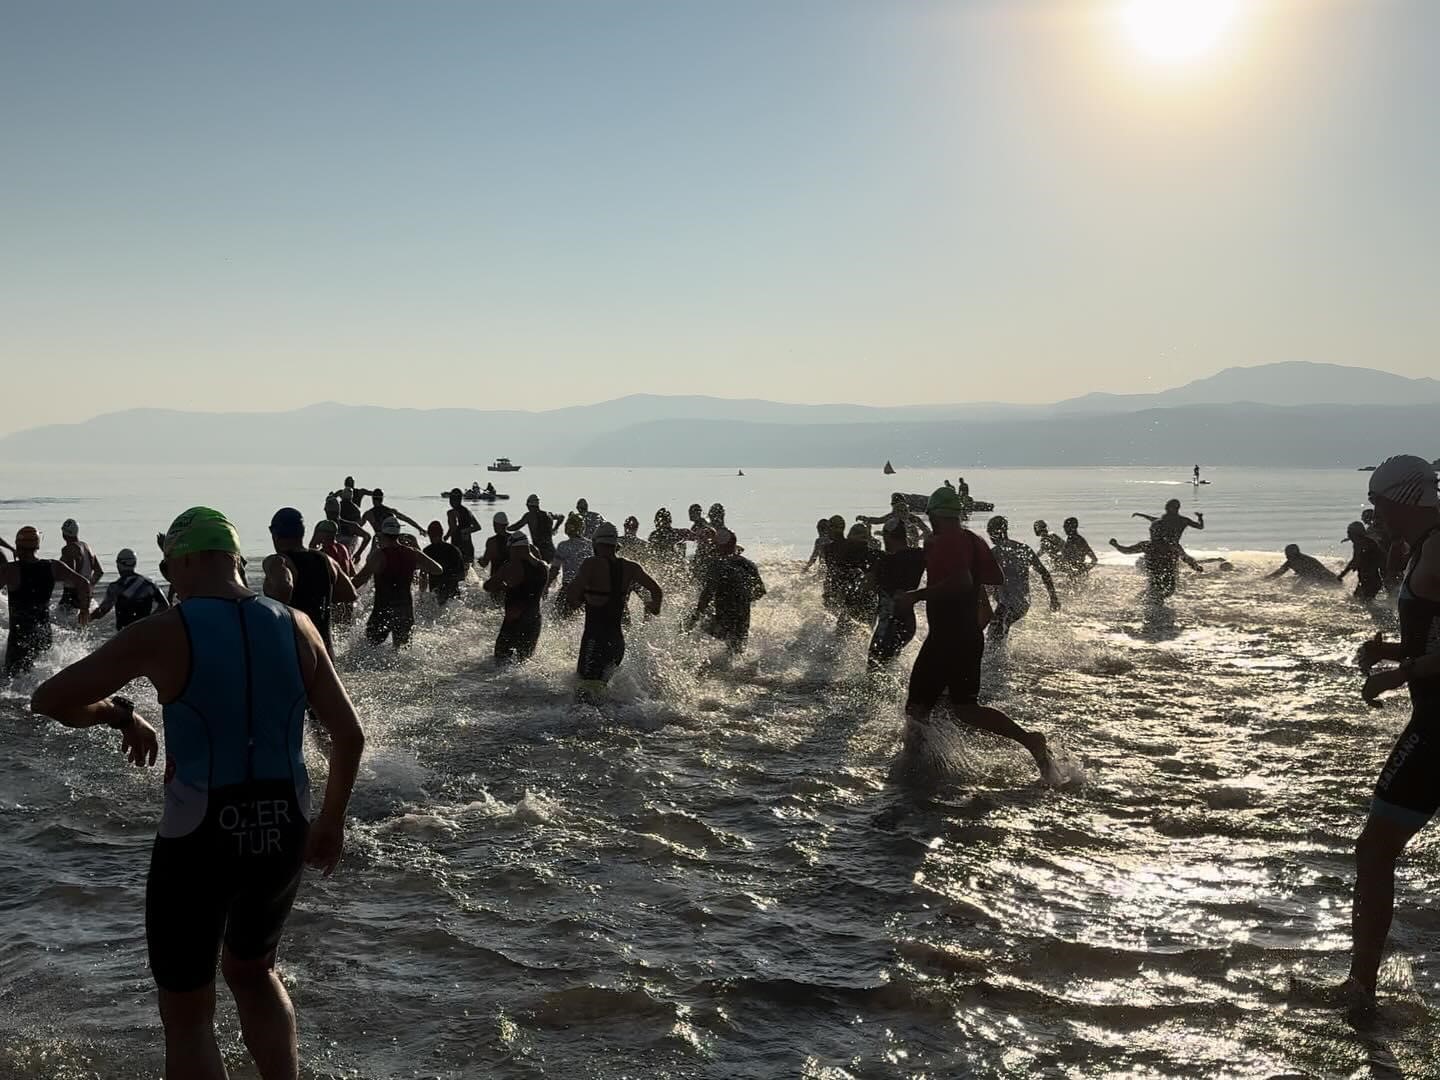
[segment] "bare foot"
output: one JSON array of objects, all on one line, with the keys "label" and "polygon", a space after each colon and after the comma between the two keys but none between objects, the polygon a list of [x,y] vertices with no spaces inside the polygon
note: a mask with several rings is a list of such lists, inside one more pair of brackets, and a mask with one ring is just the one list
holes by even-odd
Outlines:
[{"label": "bare foot", "polygon": [[1027,734],[1022,741],[1026,748],[1030,751],[1040,773],[1043,783],[1055,783],[1056,772],[1054,760],[1048,748],[1048,743],[1044,734],[1039,732],[1032,732]]}]

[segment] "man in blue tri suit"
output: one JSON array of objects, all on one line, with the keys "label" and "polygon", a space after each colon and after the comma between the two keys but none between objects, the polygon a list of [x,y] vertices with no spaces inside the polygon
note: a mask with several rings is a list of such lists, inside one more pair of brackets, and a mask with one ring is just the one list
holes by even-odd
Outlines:
[{"label": "man in blue tri suit", "polygon": [[[106,724],[122,733],[121,749],[138,767],[155,763],[157,732],[115,691],[142,677],[153,683],[163,713],[165,741],[165,804],[151,858],[146,894],[146,939],[165,1032],[166,1076],[191,1080],[223,1080],[226,1074],[213,1027],[217,960],[236,1003],[245,1042],[263,1080],[293,1080],[299,1074],[295,1010],[273,966],[305,864],[330,875],[341,857],[345,815],[365,739],[317,629],[306,615],[244,587],[238,536],[224,515],[200,506],[179,515],[165,536],[163,570],[181,601],[176,607],[139,621],[35,690],[31,709],[74,728]],[[331,736],[328,779],[322,809],[312,816],[302,742],[307,706]]]}]

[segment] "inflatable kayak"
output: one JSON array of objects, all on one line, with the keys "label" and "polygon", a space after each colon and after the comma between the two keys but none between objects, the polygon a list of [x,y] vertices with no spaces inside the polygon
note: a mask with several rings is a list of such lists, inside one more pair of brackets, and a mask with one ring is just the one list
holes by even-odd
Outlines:
[{"label": "inflatable kayak", "polygon": [[[509,500],[510,496],[507,494],[464,491],[461,497],[466,501],[473,501],[488,502]],[[441,498],[448,499],[450,496],[450,491],[441,492]]]},{"label": "inflatable kayak", "polygon": [[[910,509],[918,513],[924,513],[928,503],[928,495],[922,494],[907,494],[905,498]],[[972,500],[966,500],[966,510],[970,513],[992,513],[995,509],[995,505],[991,502]]]}]

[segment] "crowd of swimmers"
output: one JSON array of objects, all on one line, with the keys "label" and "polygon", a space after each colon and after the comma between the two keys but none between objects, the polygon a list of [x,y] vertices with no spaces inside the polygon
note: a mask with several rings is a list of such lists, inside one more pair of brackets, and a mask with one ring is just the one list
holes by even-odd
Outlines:
[{"label": "crowd of swimmers", "polygon": [[[517,520],[496,512],[489,536],[454,489],[446,520],[420,524],[348,478],[311,529],[300,510],[286,507],[273,514],[259,594],[250,589],[237,531],[223,513],[202,506],[185,511],[158,538],[165,587],[138,573],[135,552],[123,550],[101,604],[90,606],[105,569],[72,520],[63,523],[60,559],[41,560],[39,531],[22,527],[0,573],[10,601],[5,674],[25,672],[50,645],[50,604],[55,587],[81,624],[115,611],[118,634],[35,689],[31,709],[75,728],[106,724],[120,734],[122,752],[136,765],[153,765],[160,751],[157,731],[120,692],[141,677],[154,685],[163,717],[166,797],[147,887],[146,938],[165,1031],[168,1077],[224,1077],[213,1026],[216,964],[234,994],[245,1039],[263,1078],[294,1078],[298,1069],[293,1007],[274,967],[276,951],[306,864],[330,874],[342,855],[346,809],[364,745],[360,723],[334,667],[333,623],[351,620],[362,589],[374,591],[364,636],[403,647],[412,637],[417,586],[443,606],[461,597],[475,568],[499,610],[495,661],[509,665],[532,656],[545,618],[584,620],[577,664],[580,694],[595,701],[624,658],[629,596],[641,593],[646,615],[659,615],[667,595],[696,597],[682,625],[702,630],[736,653],[745,650],[753,604],[766,594],[760,571],[743,554],[721,504],[691,506],[682,527],[662,508],[645,538],[634,516],[618,528],[579,499],[572,513],[551,513],[534,494]],[[962,481],[917,500],[897,493],[886,516],[822,519],[808,567],[821,567],[823,601],[840,635],[870,629],[869,665],[886,670],[917,634],[915,607],[925,604],[929,629],[909,672],[904,746],[914,753],[924,746],[943,700],[946,719],[1001,736],[1024,748],[1049,783],[1060,775],[1046,738],[979,700],[985,642],[1002,640],[1031,607],[1031,575],[1040,579],[1052,607],[1099,562],[1073,517],[1057,536],[1036,520],[1038,550],[1012,537],[1005,517],[989,517],[984,537],[966,526],[979,508]],[[1440,808],[1440,506],[1434,469],[1420,457],[1389,458],[1370,475],[1371,513],[1348,529],[1353,558],[1338,575],[1292,546],[1281,571],[1334,582],[1356,573],[1362,597],[1390,586],[1398,598],[1400,641],[1369,640],[1358,657],[1366,703],[1408,685],[1413,715],[1382,771],[1357,851],[1352,968],[1339,994],[1350,1006],[1371,1007],[1393,906],[1395,864],[1408,841]],[[1181,537],[1206,523],[1173,501],[1149,521],[1148,538],[1114,548],[1142,555],[1152,600],[1172,595],[1179,566],[1193,564]],[[322,808],[311,814],[303,744],[307,716],[324,732],[329,768]]]}]

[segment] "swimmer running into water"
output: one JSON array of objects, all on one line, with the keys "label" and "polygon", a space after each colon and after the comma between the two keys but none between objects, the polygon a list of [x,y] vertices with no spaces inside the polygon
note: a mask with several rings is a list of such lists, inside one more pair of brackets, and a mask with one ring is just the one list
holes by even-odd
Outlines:
[{"label": "swimmer running into water", "polygon": [[1032,756],[1041,775],[1048,783],[1055,778],[1054,764],[1044,734],[1023,729],[1001,710],[979,704],[985,623],[982,586],[1003,586],[1004,575],[985,541],[960,525],[966,508],[954,489],[940,488],[931,495],[926,508],[934,531],[925,548],[926,586],[894,597],[897,608],[926,602],[929,632],[911,671],[907,704],[906,753],[912,755],[923,743],[935,707],[948,690],[950,714],[955,722],[983,730],[1021,744]]}]

